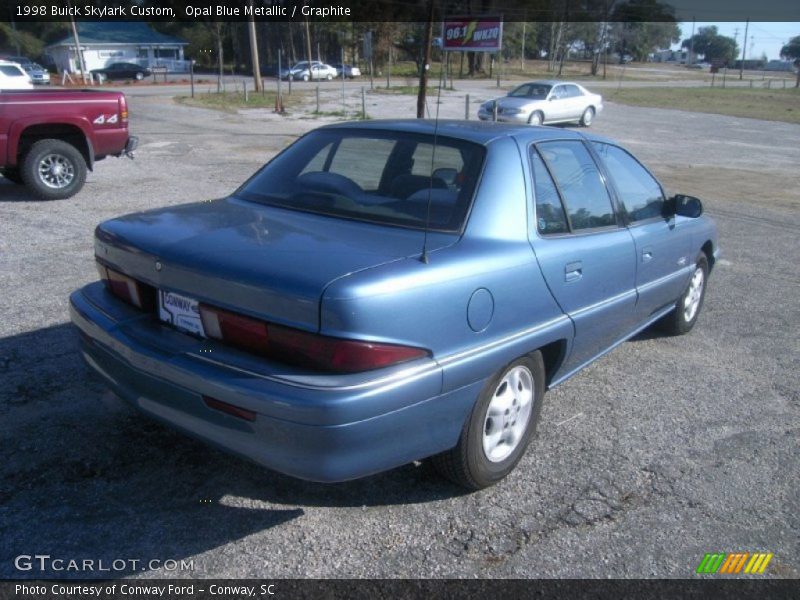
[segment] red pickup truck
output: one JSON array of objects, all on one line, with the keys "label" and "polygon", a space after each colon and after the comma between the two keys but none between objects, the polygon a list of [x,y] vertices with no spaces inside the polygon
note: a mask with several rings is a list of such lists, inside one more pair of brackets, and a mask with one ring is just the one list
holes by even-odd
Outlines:
[{"label": "red pickup truck", "polygon": [[131,156],[139,140],[129,134],[127,100],[122,92],[82,90],[10,90],[0,92],[0,173],[13,182],[26,184],[35,195],[43,199],[55,199],[68,198],[80,191],[85,181],[87,170],[92,170],[95,162],[109,156]]}]

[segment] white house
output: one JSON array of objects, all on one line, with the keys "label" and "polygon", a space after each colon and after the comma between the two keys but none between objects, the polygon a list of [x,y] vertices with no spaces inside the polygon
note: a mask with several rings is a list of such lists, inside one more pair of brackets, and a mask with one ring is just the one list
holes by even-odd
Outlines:
[{"label": "white house", "polygon": [[[172,72],[189,72],[189,61],[184,59],[184,49],[188,42],[155,31],[144,22],[97,22],[77,22],[77,28],[82,52],[87,70],[102,68],[116,62],[126,62],[135,63],[145,67],[161,66]],[[62,40],[46,47],[45,51],[53,60],[59,72],[75,73],[80,71],[80,66],[75,49],[75,41],[71,34]]]}]

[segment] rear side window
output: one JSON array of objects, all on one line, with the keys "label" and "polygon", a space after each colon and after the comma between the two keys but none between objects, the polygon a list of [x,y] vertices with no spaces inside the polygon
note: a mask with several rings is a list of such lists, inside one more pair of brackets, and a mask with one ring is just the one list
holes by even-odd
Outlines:
[{"label": "rear side window", "polygon": [[594,147],[606,165],[610,176],[631,221],[635,222],[663,216],[664,199],[660,185],[640,163],[627,152],[619,147],[604,143],[595,142]]},{"label": "rear side window", "polygon": [[557,189],[544,164],[541,157],[535,149],[531,147],[531,161],[533,169],[536,210],[536,221],[538,231],[543,234],[561,234],[569,231],[563,207]]},{"label": "rear side window", "polygon": [[597,167],[587,149],[580,141],[541,142],[537,147],[556,183],[566,206],[569,219],[573,231],[592,229],[617,225],[610,197]]}]

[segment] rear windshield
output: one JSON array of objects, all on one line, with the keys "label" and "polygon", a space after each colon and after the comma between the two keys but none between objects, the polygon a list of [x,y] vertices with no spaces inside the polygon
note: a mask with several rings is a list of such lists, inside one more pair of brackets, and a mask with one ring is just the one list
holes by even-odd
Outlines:
[{"label": "rear windshield", "polygon": [[429,229],[454,232],[462,229],[484,158],[484,147],[478,144],[439,136],[434,147],[434,136],[388,131],[332,129],[313,132],[302,138],[268,164],[236,192],[237,196],[248,200],[289,209],[394,226],[423,229],[427,221]]}]

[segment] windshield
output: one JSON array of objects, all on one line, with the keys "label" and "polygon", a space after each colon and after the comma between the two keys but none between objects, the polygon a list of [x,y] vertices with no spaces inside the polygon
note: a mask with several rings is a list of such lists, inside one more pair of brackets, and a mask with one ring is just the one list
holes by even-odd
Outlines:
[{"label": "windshield", "polygon": [[483,161],[485,151],[481,145],[439,136],[434,150],[433,136],[390,131],[343,129],[318,130],[306,135],[264,167],[234,194],[240,198],[283,208],[395,226],[424,229],[427,221],[430,230],[459,232],[466,217]]},{"label": "windshield", "polygon": [[528,83],[519,86],[510,92],[508,96],[543,100],[547,98],[547,96],[551,89],[551,86],[547,84],[535,83]]}]

